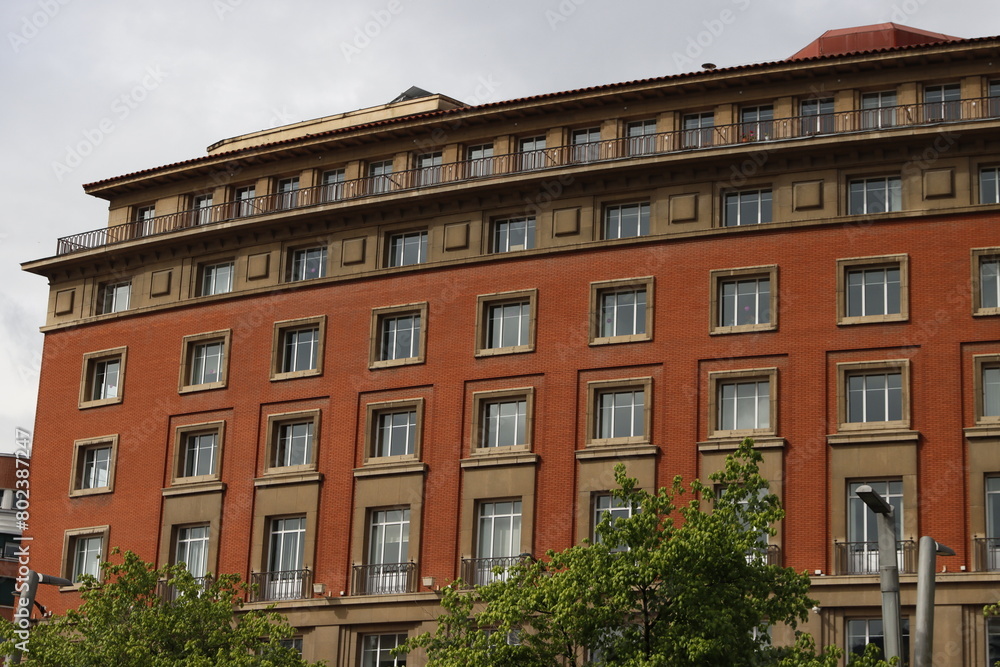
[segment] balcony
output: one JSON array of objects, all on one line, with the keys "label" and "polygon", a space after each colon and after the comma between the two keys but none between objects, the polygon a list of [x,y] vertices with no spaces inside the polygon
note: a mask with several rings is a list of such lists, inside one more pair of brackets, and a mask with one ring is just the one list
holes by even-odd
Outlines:
[{"label": "balcony", "polygon": [[[156,594],[166,602],[171,602],[176,600],[181,594],[174,585],[167,582],[169,580],[160,580],[157,585]],[[209,575],[204,577],[198,577],[194,578],[194,582],[198,585],[199,590],[203,591],[209,588],[214,583],[214,578]]]},{"label": "balcony", "polygon": [[[835,547],[835,554],[838,574],[845,575],[866,575],[879,574],[879,549],[878,542],[836,542]],[[900,573],[915,573],[916,543],[912,540],[899,541],[897,553],[897,566]]]},{"label": "balcony", "polygon": [[381,595],[411,593],[416,592],[417,570],[417,563],[396,563],[361,565],[354,565],[353,570],[353,577],[352,594],[357,595]]},{"label": "balcony", "polygon": [[301,570],[280,571],[252,573],[250,582],[252,586],[250,601],[255,602],[307,599],[311,597],[312,579],[312,572],[306,568]]},{"label": "balcony", "polygon": [[975,566],[977,571],[1000,571],[1000,538],[977,538],[974,540],[975,550]]},{"label": "balcony", "polygon": [[462,559],[460,577],[468,586],[480,586],[499,581],[506,581],[512,567],[525,560],[527,556],[496,557]]},{"label": "balcony", "polygon": [[779,545],[770,544],[762,546],[746,553],[746,559],[748,563],[761,563],[765,565],[781,565],[781,549]]},{"label": "balcony", "polygon": [[230,221],[407,191],[432,189],[451,184],[485,180],[573,165],[606,163],[729,146],[804,140],[822,136],[891,131],[903,128],[949,124],[1000,117],[1000,96],[925,104],[916,104],[785,118],[683,130],[633,137],[624,137],[494,156],[354,179],[201,207],[62,237],[57,242],[57,256],[198,227],[207,227]]}]

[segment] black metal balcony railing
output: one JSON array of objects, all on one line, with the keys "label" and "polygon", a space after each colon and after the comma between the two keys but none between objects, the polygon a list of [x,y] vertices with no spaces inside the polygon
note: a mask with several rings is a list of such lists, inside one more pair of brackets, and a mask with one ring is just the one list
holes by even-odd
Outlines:
[{"label": "black metal balcony railing", "polygon": [[497,581],[506,581],[509,575],[510,568],[522,561],[523,556],[512,556],[510,557],[497,557],[462,559],[460,576],[467,585],[474,586],[485,585]]},{"label": "black metal balcony railing", "polygon": [[818,136],[893,130],[906,127],[952,123],[1000,117],[1000,96],[948,102],[916,104],[766,120],[611,139],[500,155],[354,179],[201,207],[62,237],[57,242],[57,255],[110,245],[185,229],[279,212],[392,193],[548,169],[569,165],[615,161],[741,144],[804,139]]},{"label": "black metal balcony railing", "polygon": [[311,597],[312,579],[312,572],[306,568],[301,570],[279,571],[252,573],[251,578],[251,584],[255,586],[251,595],[251,602],[305,599]]},{"label": "black metal balcony railing", "polygon": [[363,565],[354,565],[353,570],[353,579],[352,594],[357,595],[379,595],[409,593],[416,592],[417,570],[416,562],[394,563]]},{"label": "black metal balcony railing", "polygon": [[781,565],[781,549],[779,545],[768,544],[770,545],[761,545],[755,549],[747,552],[746,557],[748,563],[755,562],[762,562],[767,565]]},{"label": "black metal balcony railing", "polygon": [[1000,571],[1000,538],[975,538],[975,545],[976,571]]},{"label": "black metal balcony railing", "polygon": [[[845,575],[856,575],[879,574],[879,547],[878,542],[835,542],[837,566],[837,573]],[[903,540],[898,542],[897,555],[897,566],[900,573],[915,573],[916,543],[912,540]]]},{"label": "black metal balcony railing", "polygon": [[[157,587],[157,595],[166,601],[171,602],[177,599],[180,594],[176,587],[165,580],[159,580]],[[204,591],[210,587],[214,580],[211,576],[195,577],[195,583],[197,583],[200,591]]]}]

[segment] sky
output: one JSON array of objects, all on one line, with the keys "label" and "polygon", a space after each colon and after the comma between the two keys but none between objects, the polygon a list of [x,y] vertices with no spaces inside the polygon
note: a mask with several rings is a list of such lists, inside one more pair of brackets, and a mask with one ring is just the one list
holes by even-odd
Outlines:
[{"label": "sky", "polygon": [[1000,15],[995,0],[704,0],[689,3],[647,0],[290,0],[3,0],[0,5],[0,268],[0,446],[0,452],[14,449],[16,429],[33,430],[48,289],[45,278],[22,272],[19,263],[54,255],[57,238],[107,225],[107,202],[84,194],[82,184],[203,155],[209,144],[235,135],[389,102],[412,85],[470,103],[485,103],[545,93],[694,71],[707,61],[723,67],[785,59],[829,29],[892,22],[960,37],[1000,36]]}]

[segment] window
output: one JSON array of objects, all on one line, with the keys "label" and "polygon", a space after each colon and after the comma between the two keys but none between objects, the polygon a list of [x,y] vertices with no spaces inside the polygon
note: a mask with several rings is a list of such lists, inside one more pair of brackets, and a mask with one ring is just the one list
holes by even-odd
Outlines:
[{"label": "window", "polygon": [[[604,542],[597,531],[597,527],[606,519],[612,529],[617,520],[631,517],[638,510],[631,505],[609,493],[602,493],[593,495],[593,519],[592,540],[594,544]],[[628,551],[628,546],[624,544],[617,544],[609,548],[614,552],[621,552]]]},{"label": "window", "polygon": [[245,217],[253,215],[259,211],[258,206],[255,200],[256,194],[254,185],[237,187],[234,192],[235,213],[235,217]]},{"label": "window", "polygon": [[387,463],[401,459],[420,459],[420,426],[423,410],[423,399],[407,399],[368,404],[367,409],[368,434],[366,440],[365,463]]},{"label": "window", "polygon": [[834,98],[829,98],[803,100],[800,104],[800,131],[801,135],[826,134],[834,131]]},{"label": "window", "polygon": [[650,206],[648,202],[605,206],[604,213],[604,225],[603,234],[605,239],[615,239],[644,236],[649,234],[649,216]]},{"label": "window", "polygon": [[276,322],[273,334],[271,380],[278,380],[318,375],[322,373],[326,316]]},{"label": "window", "polygon": [[979,424],[1000,422],[1000,354],[988,354],[973,356],[974,368],[974,379],[976,399],[976,417]]},{"label": "window", "polygon": [[859,481],[850,483],[848,490],[848,533],[846,574],[879,574],[879,547],[876,515],[856,494],[857,488],[867,484],[892,506],[896,533],[900,541],[898,554],[900,571],[905,571],[902,548],[903,485],[901,480],[877,481]]},{"label": "window", "polygon": [[410,513],[409,507],[400,509],[373,510],[370,515],[367,564],[365,570],[364,593],[369,595],[406,593],[410,591],[409,543]]},{"label": "window", "polygon": [[881,178],[858,179],[849,181],[848,204],[848,212],[851,215],[872,214],[899,211],[901,210],[901,181],[899,177],[883,177]]},{"label": "window", "polygon": [[99,289],[99,295],[97,307],[97,314],[102,314],[115,313],[125,311],[129,308],[131,285],[131,281],[126,281],[100,284]]},{"label": "window", "polygon": [[600,127],[580,129],[571,131],[572,157],[573,162],[588,162],[595,161],[600,159]]},{"label": "window", "polygon": [[304,555],[306,517],[275,518],[269,521],[267,567],[263,600],[278,600],[299,599],[305,597],[304,585],[306,578],[304,568]]},{"label": "window", "polygon": [[534,391],[532,387],[524,387],[494,391],[475,392],[473,396],[472,455],[494,455],[529,450],[531,444],[532,418]]},{"label": "window", "polygon": [[406,654],[396,656],[391,653],[393,649],[406,641],[407,636],[405,633],[395,634],[367,635],[363,638],[361,667],[406,667]]},{"label": "window", "polygon": [[988,87],[988,91],[989,103],[988,112],[991,117],[1000,116],[1000,81],[990,81]]},{"label": "window", "polygon": [[343,168],[324,171],[321,178],[322,188],[322,201],[329,202],[341,200],[345,195],[345,171]]},{"label": "window", "polygon": [[645,407],[645,392],[641,389],[602,392],[598,396],[597,438],[604,439],[642,437],[645,433],[644,423]]},{"label": "window", "polygon": [[924,116],[926,121],[957,120],[961,118],[961,93],[959,84],[948,84],[944,85],[924,86]]},{"label": "window", "polygon": [[763,368],[749,370],[710,372],[709,377],[711,395],[709,409],[710,415],[709,434],[713,437],[727,437],[760,434],[773,434],[777,407],[776,396],[777,368]]},{"label": "window", "polygon": [[972,256],[973,274],[972,278],[973,292],[973,315],[995,315],[1000,314],[1000,248],[982,248],[972,250]]},{"label": "window", "polygon": [[155,205],[137,206],[134,211],[134,219],[139,228],[139,235],[143,236],[147,236],[164,230],[157,229],[155,218]]},{"label": "window", "polygon": [[127,348],[123,347],[88,353],[83,356],[80,394],[78,404],[80,408],[87,408],[119,403],[123,400],[123,385]]},{"label": "window", "polygon": [[198,526],[187,526],[177,528],[174,557],[174,564],[184,564],[188,572],[195,578],[204,578],[208,573],[209,526],[205,525]]},{"label": "window", "polygon": [[196,195],[192,200],[193,208],[193,224],[198,225],[208,224],[213,221],[213,194]]},{"label": "window", "polygon": [[773,107],[769,105],[742,108],[740,114],[740,140],[744,142],[770,140],[773,136]]},{"label": "window", "polygon": [[[479,503],[475,565],[471,582],[475,585],[482,585],[506,578],[506,570],[517,562],[521,551],[521,514],[522,504],[520,500],[483,502]],[[493,571],[500,567],[501,571]]]},{"label": "window", "polygon": [[370,163],[368,167],[369,185],[371,194],[380,194],[388,192],[393,189],[393,182],[392,177],[393,165],[391,160]]},{"label": "window", "polygon": [[498,253],[530,249],[535,248],[535,219],[532,215],[528,217],[514,218],[495,220],[493,224],[493,238],[492,251]]},{"label": "window", "polygon": [[312,456],[314,423],[310,420],[298,422],[282,423],[278,425],[275,447],[275,456],[272,467],[304,466],[311,462]]},{"label": "window", "polygon": [[986,666],[994,666],[1000,659],[1000,618],[987,618],[986,623],[987,645],[986,649],[987,655]]},{"label": "window", "polygon": [[289,281],[299,281],[326,277],[327,247],[313,247],[291,250]]},{"label": "window", "polygon": [[63,549],[63,577],[78,585],[85,574],[100,579],[101,562],[107,550],[108,525],[67,530],[64,534]]},{"label": "window", "polygon": [[908,320],[908,257],[904,255],[889,256],[838,260],[838,296],[840,315],[837,324],[852,324]]},{"label": "window", "polygon": [[423,363],[426,337],[425,327],[427,310],[427,303],[373,309],[371,335],[370,368],[408,364]]},{"label": "window", "polygon": [[879,92],[865,93],[861,95],[861,121],[862,129],[877,129],[896,126],[896,120],[897,104],[895,91],[883,91]]},{"label": "window", "polygon": [[760,189],[726,193],[724,197],[724,217],[723,222],[724,226],[736,226],[768,223],[772,221],[772,193],[770,189]]},{"label": "window", "polygon": [[518,141],[519,161],[520,170],[524,171],[538,169],[548,166],[548,158],[545,150],[546,146],[546,137],[544,135],[534,137],[522,138]]},{"label": "window", "polygon": [[184,337],[182,345],[182,359],[179,384],[179,392],[195,391],[225,387],[227,382],[228,354],[230,331],[226,330]]},{"label": "window", "polygon": [[534,310],[537,290],[521,291],[478,296],[478,313],[476,355],[481,356],[532,351],[534,347],[535,317]]},{"label": "window", "polygon": [[714,122],[714,116],[713,112],[701,112],[703,113],[686,114],[683,118],[683,148],[698,148],[711,146],[713,144]]},{"label": "window", "polygon": [[655,119],[648,119],[646,120],[632,121],[627,123],[626,127],[627,143],[627,155],[634,156],[652,154],[657,152],[656,141],[656,123]]},{"label": "window", "polygon": [[841,386],[839,400],[840,430],[908,428],[910,419],[909,408],[909,365],[907,360],[884,361],[837,364]]},{"label": "window", "polygon": [[[863,655],[866,645],[870,643],[878,646],[883,657],[885,653],[883,626],[882,618],[871,618],[869,619],[847,619],[847,652],[849,658],[851,654]],[[900,648],[903,659],[903,664],[907,664],[909,659],[909,618],[901,618],[901,626],[902,644]]]},{"label": "window", "polygon": [[980,168],[980,174],[979,203],[984,204],[993,204],[1000,203],[1000,168],[996,167]]},{"label": "window", "polygon": [[73,474],[69,495],[72,497],[114,492],[115,463],[118,440],[117,434],[99,437],[74,441],[73,453]]},{"label": "window", "polygon": [[720,334],[770,330],[777,329],[777,266],[768,266],[721,270],[712,270],[711,275],[711,333]]},{"label": "window", "polygon": [[654,280],[652,276],[622,280],[602,281],[591,283],[591,294],[590,305],[591,311],[590,344],[595,345],[643,341],[652,339],[654,293]]},{"label": "window", "polygon": [[290,177],[277,180],[277,189],[276,208],[281,209],[288,209],[298,207],[298,201],[299,177]]},{"label": "window", "polygon": [[1000,476],[988,476],[986,480],[986,538],[980,552],[980,569],[987,571],[1000,571]]},{"label": "window", "polygon": [[427,230],[389,235],[387,266],[394,267],[412,265],[427,262]]},{"label": "window", "polygon": [[175,431],[174,448],[173,484],[190,484],[218,480],[221,457],[221,449],[225,423],[220,421],[185,425],[177,427]]},{"label": "window", "polygon": [[203,266],[201,270],[202,275],[201,286],[201,295],[204,296],[228,293],[232,291],[233,285],[234,262],[229,261],[220,263]]},{"label": "window", "polygon": [[494,149],[493,144],[481,144],[467,147],[466,151],[467,169],[467,177],[470,178],[489,176],[493,175],[493,159]]},{"label": "window", "polygon": [[419,155],[416,159],[417,170],[416,179],[417,187],[431,185],[441,182],[443,157],[442,152],[436,152]]}]

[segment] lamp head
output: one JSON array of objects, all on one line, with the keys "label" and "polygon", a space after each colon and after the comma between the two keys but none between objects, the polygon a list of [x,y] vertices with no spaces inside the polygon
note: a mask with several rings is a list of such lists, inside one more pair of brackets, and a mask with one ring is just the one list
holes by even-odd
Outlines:
[{"label": "lamp head", "polygon": [[876,514],[882,514],[891,515],[893,510],[891,505],[879,494],[873,490],[871,486],[866,484],[859,487],[856,491],[857,496]]}]

